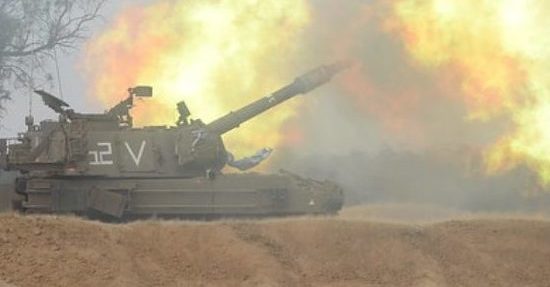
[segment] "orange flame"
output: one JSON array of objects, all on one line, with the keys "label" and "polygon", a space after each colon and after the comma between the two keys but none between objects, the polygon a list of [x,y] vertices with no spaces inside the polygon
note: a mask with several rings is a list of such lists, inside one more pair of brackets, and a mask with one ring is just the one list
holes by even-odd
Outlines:
[{"label": "orange flame", "polygon": [[469,119],[488,120],[504,115],[512,119],[513,126],[511,132],[503,137],[491,148],[487,151],[486,159],[490,172],[514,167],[519,164],[525,164],[537,171],[543,183],[550,183],[550,130],[547,126],[550,122],[550,83],[547,78],[550,69],[547,63],[550,59],[550,34],[546,11],[550,11],[550,4],[544,1],[488,0],[483,1],[469,0],[433,0],[425,1],[399,0],[393,5],[395,17],[387,23],[387,28],[401,36],[410,55],[423,66],[438,69],[447,68],[460,76],[462,93],[469,108]]}]

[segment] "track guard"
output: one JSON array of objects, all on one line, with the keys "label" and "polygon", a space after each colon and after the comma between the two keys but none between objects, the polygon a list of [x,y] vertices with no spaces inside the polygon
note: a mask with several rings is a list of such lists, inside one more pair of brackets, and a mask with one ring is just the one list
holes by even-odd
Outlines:
[{"label": "track guard", "polygon": [[89,208],[114,217],[121,218],[123,214],[128,201],[126,196],[118,193],[100,189],[94,187],[90,191],[88,195],[88,206]]}]

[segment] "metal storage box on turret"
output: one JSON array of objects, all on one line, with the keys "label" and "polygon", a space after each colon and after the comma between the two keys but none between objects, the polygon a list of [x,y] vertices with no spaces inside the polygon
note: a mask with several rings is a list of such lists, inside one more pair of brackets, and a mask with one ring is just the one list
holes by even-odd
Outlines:
[{"label": "metal storage box on turret", "polygon": [[224,146],[221,136],[263,112],[299,94],[306,93],[327,82],[337,73],[347,67],[348,63],[337,63],[317,68],[299,77],[292,83],[267,96],[207,124],[199,120],[189,120],[190,112],[183,101],[177,105],[180,116],[175,127],[133,127],[130,112],[135,97],[152,97],[152,87],[141,86],[129,89],[129,97],[103,114],[85,114],[75,112],[63,101],[44,91],[36,91],[42,98],[45,104],[59,114],[59,121],[43,121],[36,125],[31,117],[26,118],[27,130],[16,139],[0,141],[1,160],[4,170],[17,170],[20,174],[12,186],[18,198],[13,202],[14,208],[27,213],[71,213],[100,218],[120,220],[154,216],[171,217],[276,216],[307,214],[333,214],[341,209],[343,202],[343,191],[334,183],[303,178],[285,171],[275,174],[238,173],[221,174],[226,164],[245,171],[258,164],[271,153],[271,149],[264,149],[250,157],[236,161]]}]

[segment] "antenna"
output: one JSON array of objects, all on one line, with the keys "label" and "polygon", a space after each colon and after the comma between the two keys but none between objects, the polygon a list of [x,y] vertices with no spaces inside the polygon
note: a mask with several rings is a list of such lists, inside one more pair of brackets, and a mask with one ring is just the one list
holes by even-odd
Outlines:
[{"label": "antenna", "polygon": [[[29,109],[28,112],[28,116],[32,116],[32,106],[33,100],[32,102],[33,89],[34,88],[30,87],[29,92],[29,101],[28,105]],[[31,78],[32,76],[32,71],[31,73]]]},{"label": "antenna", "polygon": [[[25,124],[27,127],[28,131],[32,131],[33,130],[34,122],[34,118],[32,114],[33,103],[32,98],[33,98],[34,82],[34,68],[35,68],[34,64],[33,59],[31,59],[30,74],[29,93],[29,104],[28,102],[29,111],[28,116],[25,117]],[[34,33],[31,33],[31,37],[34,42]]]},{"label": "antenna", "polygon": [[27,127],[28,131],[32,131],[34,124],[34,118],[32,114],[32,107],[33,103],[32,98],[33,98],[34,74],[34,66],[31,66],[31,82],[29,88],[29,111],[28,116],[25,117],[25,124]]},{"label": "antenna", "polygon": [[61,79],[60,75],[60,71],[57,54],[57,48],[55,47],[53,48],[54,52],[54,59],[56,68],[58,84],[58,91],[61,99],[64,100],[64,97],[63,92]]}]

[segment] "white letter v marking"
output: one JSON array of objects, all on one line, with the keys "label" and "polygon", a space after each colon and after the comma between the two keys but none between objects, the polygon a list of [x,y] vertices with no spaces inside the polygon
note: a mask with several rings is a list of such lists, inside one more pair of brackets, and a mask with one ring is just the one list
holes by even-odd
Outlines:
[{"label": "white letter v marking", "polygon": [[139,166],[144,150],[146,143],[146,142],[144,139],[142,142],[137,156],[135,155],[133,151],[130,147],[128,143],[129,142],[125,142],[125,145],[130,155],[134,161],[137,167],[138,166]]}]

